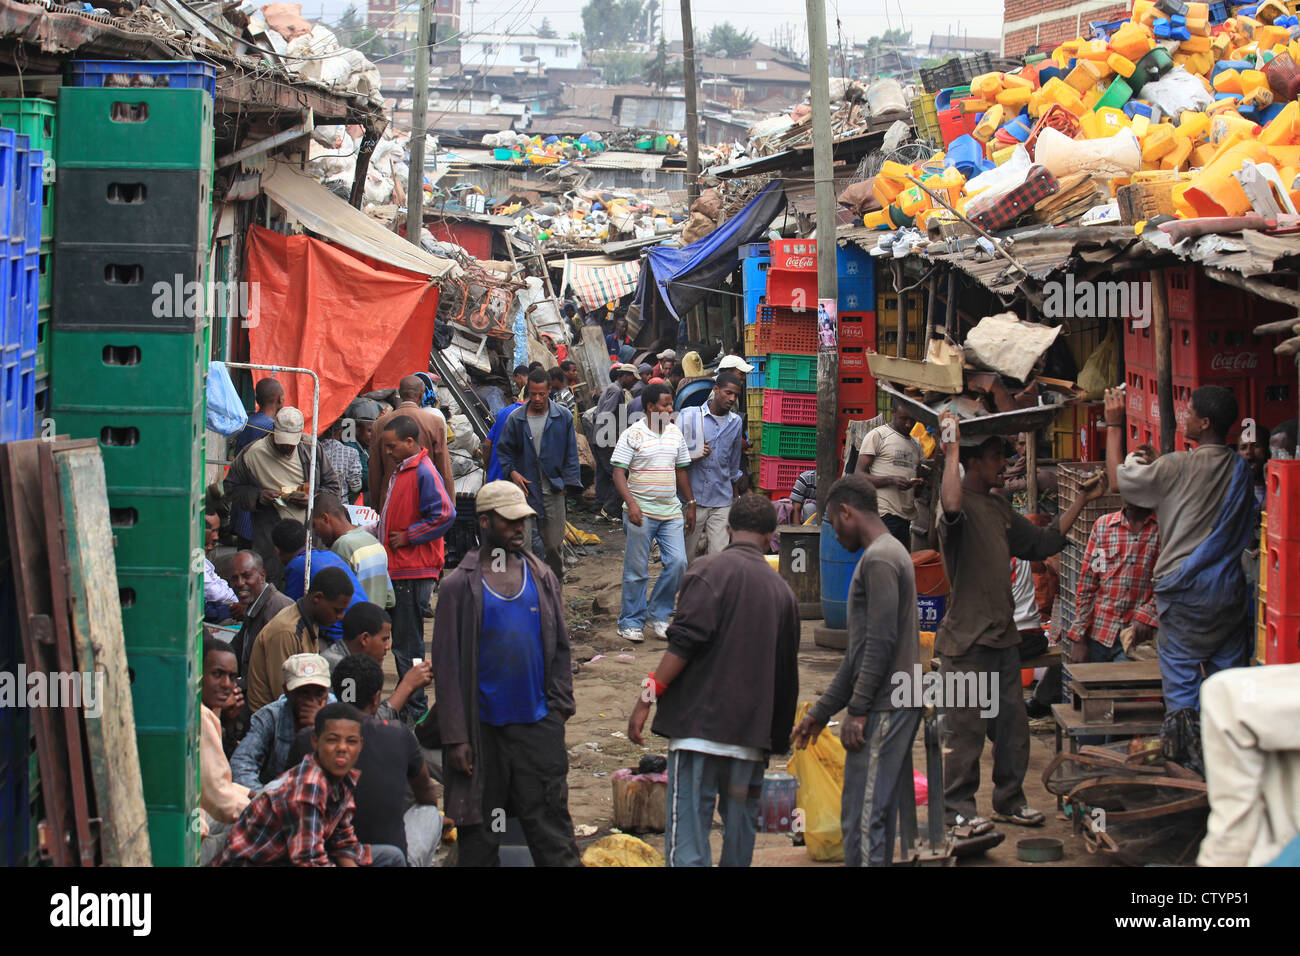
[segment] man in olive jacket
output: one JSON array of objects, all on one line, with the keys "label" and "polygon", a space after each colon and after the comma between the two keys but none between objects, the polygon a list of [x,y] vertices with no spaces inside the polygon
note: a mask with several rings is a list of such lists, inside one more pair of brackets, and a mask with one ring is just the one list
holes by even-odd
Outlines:
[{"label": "man in olive jacket", "polygon": [[443,744],[447,815],[456,821],[459,835],[458,866],[499,866],[498,852],[508,809],[519,820],[536,866],[574,866],[581,865],[567,804],[567,756],[563,723],[575,712],[569,645],[559,582],[552,571],[523,546],[525,521],[535,515],[518,486],[498,480],[482,487],[476,500],[481,542],[443,581],[437,603],[432,651],[436,686],[436,714]]}]

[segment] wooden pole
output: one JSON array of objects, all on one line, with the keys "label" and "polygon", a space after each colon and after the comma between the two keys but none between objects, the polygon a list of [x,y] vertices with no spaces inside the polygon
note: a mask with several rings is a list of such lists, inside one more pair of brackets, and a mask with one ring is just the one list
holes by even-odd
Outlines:
[{"label": "wooden pole", "polygon": [[686,114],[687,164],[686,182],[689,202],[693,203],[699,197],[699,156],[698,151],[699,129],[699,119],[697,101],[697,85],[694,41],[690,0],[681,0],[680,5],[683,36],[683,72]]},{"label": "wooden pole", "polygon": [[1025,433],[1026,439],[1026,455],[1025,462],[1026,472],[1027,514],[1038,514],[1038,489],[1036,472],[1037,468],[1037,450],[1038,430],[1033,430]]},{"label": "wooden pole", "polygon": [[[805,0],[809,35],[810,89],[818,250],[818,298],[836,302],[838,298],[837,280],[836,207],[835,203],[829,84],[829,51],[827,46],[825,0]],[[818,398],[817,489],[819,511],[823,516],[831,484],[839,477],[838,418],[838,392],[839,364],[838,341],[832,347],[821,347],[819,330],[817,394]]]},{"label": "wooden pole", "polygon": [[418,23],[418,42],[415,52],[414,95],[407,193],[407,239],[419,249],[423,218],[423,187],[429,84],[429,61],[433,50],[425,45],[429,43],[433,4],[433,0],[421,0]]},{"label": "wooden pole", "polygon": [[1160,454],[1168,454],[1174,450],[1174,440],[1178,424],[1174,414],[1171,352],[1172,342],[1163,272],[1155,272],[1151,281],[1151,298],[1157,396],[1160,422]]}]

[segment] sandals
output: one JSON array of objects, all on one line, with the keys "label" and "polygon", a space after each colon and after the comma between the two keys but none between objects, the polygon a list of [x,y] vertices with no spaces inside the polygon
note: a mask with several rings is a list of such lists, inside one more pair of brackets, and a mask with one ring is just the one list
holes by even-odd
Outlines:
[{"label": "sandals", "polygon": [[1027,806],[1024,806],[1010,814],[994,813],[993,817],[995,821],[1026,827],[1035,827],[1042,826],[1046,819],[1043,813]]},{"label": "sandals", "polygon": [[955,818],[956,822],[950,827],[953,837],[960,840],[982,835],[991,832],[994,828],[993,823],[987,819],[977,816],[968,819],[959,814]]}]

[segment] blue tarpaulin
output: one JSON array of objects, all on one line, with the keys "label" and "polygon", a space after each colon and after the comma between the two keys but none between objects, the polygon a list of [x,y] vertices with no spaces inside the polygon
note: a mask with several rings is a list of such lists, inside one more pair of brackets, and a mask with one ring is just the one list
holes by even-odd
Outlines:
[{"label": "blue tarpaulin", "polygon": [[[767,185],[737,214],[711,233],[682,248],[652,247],[648,259],[651,280],[674,317],[678,319],[718,286],[724,276],[736,268],[739,261],[739,246],[763,239],[770,224],[784,210],[786,202],[783,183],[777,179]],[[640,302],[645,283],[637,296]]]}]

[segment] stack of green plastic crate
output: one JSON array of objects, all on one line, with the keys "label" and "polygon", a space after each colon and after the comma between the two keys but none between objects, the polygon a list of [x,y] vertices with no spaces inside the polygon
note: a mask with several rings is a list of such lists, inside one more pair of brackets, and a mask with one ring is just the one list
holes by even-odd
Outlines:
[{"label": "stack of green plastic crate", "polygon": [[51,323],[52,414],[58,434],[99,439],[104,459],[128,667],[131,672],[136,732],[155,865],[195,865],[198,857],[198,831],[193,825],[199,801],[199,691],[202,620],[203,495],[207,318],[173,306],[192,301],[184,285],[205,280],[213,164],[213,103],[207,91],[189,89],[64,87],[60,95],[56,156],[61,198],[54,230],[53,311]]}]

